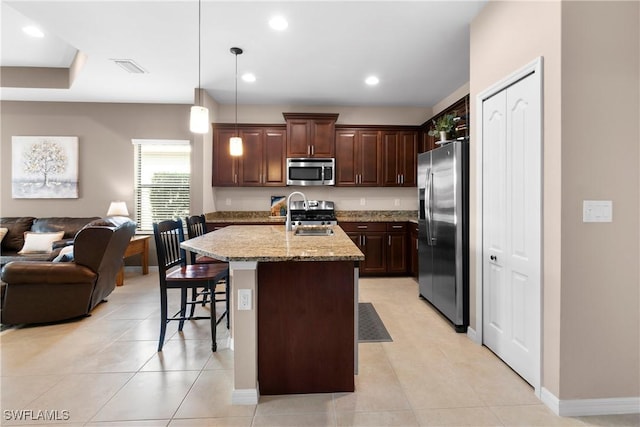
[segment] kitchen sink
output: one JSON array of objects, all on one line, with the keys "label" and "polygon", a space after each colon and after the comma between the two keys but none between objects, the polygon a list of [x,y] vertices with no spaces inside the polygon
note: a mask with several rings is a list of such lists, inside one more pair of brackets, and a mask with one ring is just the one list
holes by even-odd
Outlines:
[{"label": "kitchen sink", "polygon": [[293,235],[300,236],[329,236],[334,234],[333,229],[329,228],[296,228]]}]

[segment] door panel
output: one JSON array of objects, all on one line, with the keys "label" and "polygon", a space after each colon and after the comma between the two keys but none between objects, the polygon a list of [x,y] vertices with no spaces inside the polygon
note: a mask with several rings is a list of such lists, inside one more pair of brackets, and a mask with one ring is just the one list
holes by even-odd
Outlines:
[{"label": "door panel", "polygon": [[272,186],[284,186],[286,182],[285,156],[286,150],[286,129],[278,130],[268,129],[265,134],[264,164],[263,177],[263,185]]},{"label": "door panel", "polygon": [[483,274],[483,302],[484,324],[483,339],[486,345],[530,383],[536,387],[540,383],[540,252],[541,230],[541,175],[540,106],[539,75],[532,74],[483,102]]},{"label": "door panel", "polygon": [[360,172],[360,184],[375,186],[380,184],[379,151],[380,151],[379,134],[377,131],[361,131],[359,134],[360,140],[358,158],[359,158]]},{"label": "door panel", "polygon": [[264,146],[263,145],[263,134],[262,130],[242,130],[240,135],[243,140],[243,151],[241,173],[241,184],[245,186],[261,186],[263,155]]},{"label": "door panel", "polygon": [[485,317],[487,325],[485,332],[486,336],[485,343],[491,348],[498,347],[499,341],[498,337],[504,333],[505,322],[504,305],[504,298],[505,292],[504,290],[503,269],[498,265],[491,263],[488,268],[487,276],[489,280],[486,283],[485,289],[486,293],[485,311],[486,309]]},{"label": "door panel", "polygon": [[504,341],[506,312],[503,266],[505,242],[506,200],[505,160],[506,142],[505,124],[506,116],[505,110],[506,93],[502,92],[483,102],[483,134],[483,192],[485,200],[483,204],[483,219],[485,232],[483,236],[484,254],[484,303],[486,308],[485,319],[484,338],[485,344],[500,356],[496,350],[502,347],[501,342]]}]

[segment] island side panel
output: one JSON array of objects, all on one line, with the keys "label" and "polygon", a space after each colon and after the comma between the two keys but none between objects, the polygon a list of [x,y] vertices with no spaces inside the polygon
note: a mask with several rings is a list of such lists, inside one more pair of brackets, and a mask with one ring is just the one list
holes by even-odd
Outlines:
[{"label": "island side panel", "polygon": [[312,262],[280,262],[258,263],[258,374],[260,395],[330,392],[354,392],[354,261]]}]

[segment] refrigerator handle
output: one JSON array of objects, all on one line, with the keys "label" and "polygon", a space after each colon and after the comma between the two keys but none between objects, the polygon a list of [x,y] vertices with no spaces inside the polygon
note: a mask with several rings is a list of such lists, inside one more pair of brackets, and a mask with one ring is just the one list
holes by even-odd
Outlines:
[{"label": "refrigerator handle", "polygon": [[427,245],[432,247],[432,241],[431,234],[432,236],[431,227],[431,217],[432,209],[431,211],[432,185],[432,175],[429,171],[426,176],[426,184],[425,182],[426,194],[424,208],[425,212],[427,237]]}]

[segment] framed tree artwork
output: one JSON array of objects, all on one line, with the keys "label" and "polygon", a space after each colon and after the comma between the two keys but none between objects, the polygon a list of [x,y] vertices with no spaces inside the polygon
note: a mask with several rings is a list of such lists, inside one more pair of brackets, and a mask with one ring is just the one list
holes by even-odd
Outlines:
[{"label": "framed tree artwork", "polygon": [[12,198],[78,198],[78,138],[67,136],[12,136]]}]

